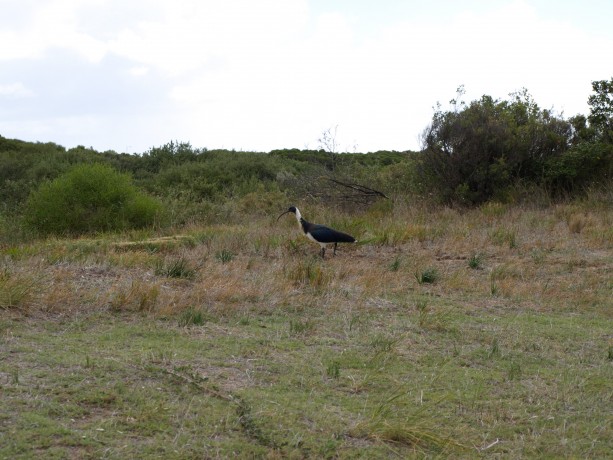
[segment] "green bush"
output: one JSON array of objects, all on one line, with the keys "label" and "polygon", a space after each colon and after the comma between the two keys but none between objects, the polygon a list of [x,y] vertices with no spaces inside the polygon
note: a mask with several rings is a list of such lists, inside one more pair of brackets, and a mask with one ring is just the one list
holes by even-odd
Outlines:
[{"label": "green bush", "polygon": [[98,164],[80,164],[52,181],[43,183],[38,189],[31,193],[26,204],[24,217],[27,224],[35,230],[43,234],[79,234],[103,231],[110,231],[144,227],[153,224],[162,212],[162,207],[160,203],[138,191],[131,181],[130,176],[118,172],[109,166]]},{"label": "green bush", "polygon": [[545,173],[545,180],[549,189],[556,193],[577,193],[591,184],[601,182],[605,183],[613,178],[613,145],[604,143],[592,142],[584,142],[572,147],[561,155],[547,159]]}]

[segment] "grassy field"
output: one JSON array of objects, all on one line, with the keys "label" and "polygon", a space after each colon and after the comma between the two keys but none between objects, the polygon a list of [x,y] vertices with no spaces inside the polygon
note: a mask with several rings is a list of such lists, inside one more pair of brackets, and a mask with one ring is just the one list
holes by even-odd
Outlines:
[{"label": "grassy field", "polygon": [[360,243],[341,247],[336,258],[319,259],[319,249],[300,234],[292,217],[275,222],[275,216],[263,217],[251,225],[195,226],[170,234],[135,233],[66,240],[54,239],[3,247],[0,252],[0,458],[340,458],[450,457],[457,458],[606,458],[613,452],[613,210],[605,203],[570,203],[536,210],[491,203],[475,210],[385,208],[358,215],[347,215],[305,206],[304,215],[356,235]]}]

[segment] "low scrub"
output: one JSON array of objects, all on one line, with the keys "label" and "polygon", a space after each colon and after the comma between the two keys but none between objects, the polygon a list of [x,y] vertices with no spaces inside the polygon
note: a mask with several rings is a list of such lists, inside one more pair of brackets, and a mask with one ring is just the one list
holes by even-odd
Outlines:
[{"label": "low scrub", "polygon": [[119,173],[110,167],[100,164],[83,164],[75,167],[53,181],[43,183],[37,190],[31,193],[25,208],[25,221],[34,230],[44,235],[53,234],[60,235],[64,234],[73,235],[88,233],[139,228],[153,225],[162,213],[162,207],[159,202],[137,190],[128,175]]}]

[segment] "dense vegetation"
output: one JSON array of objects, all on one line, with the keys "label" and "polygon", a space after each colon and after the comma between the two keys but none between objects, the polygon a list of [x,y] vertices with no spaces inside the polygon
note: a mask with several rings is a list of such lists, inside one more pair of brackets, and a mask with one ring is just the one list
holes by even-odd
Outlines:
[{"label": "dense vegetation", "polygon": [[[580,196],[589,187],[610,183],[613,176],[613,80],[593,82],[593,93],[588,100],[591,110],[589,116],[579,115],[566,119],[550,110],[540,108],[526,90],[511,94],[508,101],[485,96],[469,103],[462,101],[463,88],[445,111],[439,105],[423,135],[423,150],[419,152],[379,152],[364,154],[336,153],[325,145],[319,150],[276,150],[266,153],[213,150],[192,147],[189,143],[175,142],[152,148],[140,155],[119,154],[112,151],[100,152],[80,146],[69,150],[52,143],[30,143],[0,137],[0,230],[13,236],[24,222],[35,233],[57,233],[102,231],[147,225],[153,222],[174,226],[191,222],[229,220],[245,212],[268,212],[295,200],[324,201],[332,207],[365,207],[382,197],[471,205],[494,199],[505,202],[521,200],[538,189],[544,195],[553,198]],[[87,183],[75,184],[70,178],[76,165],[102,164],[131,179],[140,203],[127,217],[126,208],[100,211],[107,216],[95,222],[66,225],[52,220],[64,220],[63,207],[74,207],[74,203],[59,205],[55,218],[48,206],[43,218],[32,210],[42,194],[88,197],[79,187],[91,187]],[[163,205],[155,206],[141,192],[153,197]],[[99,208],[118,206],[108,202],[91,205]],[[124,197],[109,198],[125,203]],[[75,217],[76,221],[86,219],[83,214]],[[143,217],[145,202],[148,209]]]},{"label": "dense vegetation", "polygon": [[101,164],[82,164],[74,167],[54,180],[45,182],[36,190],[31,193],[25,208],[25,222],[43,234],[79,234],[100,231],[110,231],[151,226],[161,214],[161,204],[152,198],[138,191],[133,185],[128,175],[119,173],[109,166]]}]

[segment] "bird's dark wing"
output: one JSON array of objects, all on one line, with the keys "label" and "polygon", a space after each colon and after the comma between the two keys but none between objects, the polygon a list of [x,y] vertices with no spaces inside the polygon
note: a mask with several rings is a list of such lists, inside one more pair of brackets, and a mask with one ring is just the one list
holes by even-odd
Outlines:
[{"label": "bird's dark wing", "polygon": [[322,225],[312,224],[308,230],[307,230],[313,237],[316,241],[323,243],[348,242],[355,242],[355,238],[347,234],[327,227]]}]

